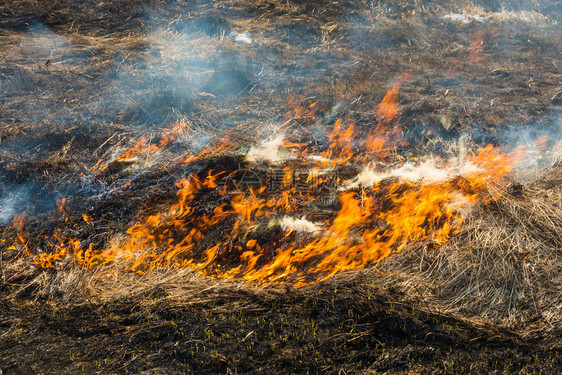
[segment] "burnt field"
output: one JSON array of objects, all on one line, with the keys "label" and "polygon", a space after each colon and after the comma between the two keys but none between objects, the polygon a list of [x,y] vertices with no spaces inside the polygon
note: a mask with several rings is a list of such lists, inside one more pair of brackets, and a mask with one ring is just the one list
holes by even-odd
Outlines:
[{"label": "burnt field", "polygon": [[110,1],[3,1],[0,9],[0,374],[119,373],[167,374],[196,373],[452,373],[558,373],[562,365],[562,109],[561,8],[557,1],[182,1],[130,0]]}]

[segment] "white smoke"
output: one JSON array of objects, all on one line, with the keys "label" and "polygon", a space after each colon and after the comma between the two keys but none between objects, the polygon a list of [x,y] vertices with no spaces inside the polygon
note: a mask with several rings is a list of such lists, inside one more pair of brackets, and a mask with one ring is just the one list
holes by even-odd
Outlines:
[{"label": "white smoke", "polygon": [[237,43],[246,44],[250,44],[254,41],[251,35],[248,31],[241,33],[236,32],[238,31],[233,31],[227,35],[227,39],[233,40]]},{"label": "white smoke", "polygon": [[456,176],[466,176],[478,172],[480,169],[475,165],[467,161],[461,162],[457,159],[452,159],[446,164],[441,163],[436,157],[429,157],[420,163],[416,164],[408,162],[399,167],[385,171],[377,171],[371,167],[367,166],[354,178],[348,181],[343,184],[343,190],[353,189],[359,186],[369,187],[387,178],[398,178],[404,181],[431,183],[445,182]]},{"label": "white smoke", "polygon": [[278,135],[262,143],[258,146],[252,146],[246,155],[246,160],[249,162],[258,162],[262,161],[273,162],[277,162],[289,159],[291,158],[291,155],[283,150],[281,148],[285,137],[284,134],[278,134]]},{"label": "white smoke", "polygon": [[29,195],[29,187],[25,185],[18,188],[12,190],[0,199],[0,224],[6,225],[10,223],[16,214],[26,211],[26,205],[30,198]]},{"label": "white smoke", "polygon": [[305,218],[295,218],[287,216],[284,216],[278,223],[284,231],[294,231],[298,233],[316,233],[321,231],[321,223],[314,223],[310,221]]}]

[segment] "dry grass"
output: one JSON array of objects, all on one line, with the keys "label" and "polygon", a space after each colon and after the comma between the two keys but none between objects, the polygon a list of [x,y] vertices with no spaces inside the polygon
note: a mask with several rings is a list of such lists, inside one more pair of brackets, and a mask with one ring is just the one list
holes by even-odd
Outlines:
[{"label": "dry grass", "polygon": [[[412,145],[405,155],[421,149],[438,153],[449,147],[449,140],[465,134],[475,146],[511,141],[522,129],[544,129],[556,138],[560,127],[559,13],[553,0],[536,6],[512,1],[509,7],[486,1],[463,1],[450,4],[440,1],[242,1],[192,2],[128,1],[6,1],[0,7],[0,170],[3,190],[38,186],[30,195],[28,223],[33,242],[39,244],[63,221],[53,216],[55,197],[68,196],[70,223],[82,223],[81,213],[101,213],[93,228],[80,234],[101,245],[120,236],[140,211],[152,213],[174,199],[174,181],[185,172],[171,162],[193,143],[205,144],[221,129],[232,129],[231,137],[242,147],[278,132],[318,135],[339,116],[353,118],[360,133],[376,124],[375,108],[396,76],[407,70],[413,75],[401,88],[402,125]],[[349,272],[297,290],[285,285],[259,286],[232,280],[210,280],[185,269],[162,268],[142,276],[121,272],[115,277],[99,277],[106,269],[86,271],[74,266],[59,271],[33,269],[25,259],[3,253],[0,310],[0,369],[10,373],[197,373],[419,373],[423,372],[450,373],[555,373],[560,363],[562,212],[562,156],[559,152],[540,161],[546,167],[514,171],[500,200],[472,208],[459,234],[439,248],[429,243],[414,245],[365,270]],[[104,176],[90,173],[97,160],[110,161],[144,138],[156,142],[168,124],[185,120],[186,135],[170,147],[118,165]],[[324,107],[321,122],[288,114],[287,98],[301,95],[305,105],[315,102]],[[250,45],[238,45],[225,37],[231,30],[250,31],[256,41]],[[441,19],[448,14],[487,16],[487,22],[457,23]],[[482,41],[475,63],[470,57],[480,37]],[[131,191],[119,188],[130,179],[134,181]],[[13,237],[16,231],[4,224],[4,232]],[[50,207],[35,207],[48,199]]]},{"label": "dry grass", "polygon": [[[476,207],[458,235],[452,240],[438,249],[416,248],[390,258],[379,265],[381,272],[388,273],[385,284],[393,285],[398,284],[414,295],[419,292],[429,304],[439,311],[457,315],[482,322],[488,322],[508,327],[521,329],[532,323],[539,330],[551,330],[560,324],[561,306],[560,252],[562,248],[561,225],[561,193],[557,182],[558,176],[538,189],[535,183],[523,186],[523,192],[514,196],[508,195],[495,202],[483,207]],[[559,176],[559,169],[542,173]]]},{"label": "dry grass", "polygon": [[[191,372],[205,371],[261,373],[266,365],[271,373],[318,371],[333,373],[347,369],[363,370],[365,374],[389,371],[414,372],[430,369],[437,372],[458,373],[488,372],[494,369],[505,372],[531,373],[538,370],[555,374],[562,300],[560,292],[561,206],[560,191],[532,183],[523,185],[523,195],[508,196],[488,205],[474,208],[460,234],[440,248],[414,247],[392,256],[370,269],[350,272],[297,290],[282,285],[265,287],[235,281],[207,279],[187,270],[161,268],[143,276],[123,273],[114,278],[96,278],[104,270],[84,271],[74,268],[53,272],[33,270],[22,259],[4,264],[2,324],[9,327],[3,334],[3,352],[10,350],[23,360],[26,346],[33,345],[51,352],[43,358],[51,369],[122,372],[140,370]],[[550,170],[547,186],[560,178],[559,171]],[[25,371],[29,359],[16,367]],[[164,352],[156,352],[151,342]],[[176,355],[184,361],[172,362]],[[109,349],[112,354],[99,354]]]},{"label": "dry grass", "polygon": [[[310,293],[326,287],[330,288],[342,280],[361,280],[380,288],[398,290],[427,312],[452,315],[481,324],[490,323],[512,329],[523,329],[530,323],[540,324],[540,330],[553,329],[560,323],[562,303],[562,279],[560,250],[562,250],[562,192],[561,187],[562,171],[558,166],[534,173],[533,180],[521,184],[515,181],[504,188],[508,193],[498,200],[470,210],[460,233],[444,245],[434,249],[429,243],[413,246],[380,262],[370,270],[349,272],[347,276],[336,277],[334,281],[302,288],[298,293]],[[165,290],[166,300],[201,302],[193,297],[205,291],[212,291],[211,296],[222,295],[224,288],[252,294],[267,294],[285,290],[284,286],[259,287],[237,282],[205,279],[186,269],[163,269],[141,276],[133,274],[98,278],[107,271],[103,267],[92,272],[77,269],[57,272],[39,272],[26,264],[26,260],[18,259],[4,264],[5,283],[12,284],[12,279],[29,278],[29,283],[14,291],[13,297],[32,286],[36,300],[47,299],[63,305],[91,299],[104,303],[150,294],[155,290]]]}]

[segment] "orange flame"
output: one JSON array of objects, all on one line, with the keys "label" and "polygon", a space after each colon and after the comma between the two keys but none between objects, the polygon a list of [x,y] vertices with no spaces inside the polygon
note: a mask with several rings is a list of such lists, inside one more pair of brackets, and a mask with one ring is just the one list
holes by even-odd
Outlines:
[{"label": "orange flame", "polygon": [[[74,257],[80,266],[87,268],[119,261],[127,265],[127,269],[143,274],[163,264],[191,268],[210,277],[234,277],[261,283],[291,281],[297,285],[329,277],[338,272],[365,267],[395,252],[403,249],[411,242],[427,241],[439,245],[457,233],[464,219],[459,209],[470,203],[491,199],[484,185],[498,182],[508,171],[514,160],[488,145],[468,160],[479,170],[463,178],[459,177],[439,183],[426,184],[406,181],[382,181],[361,191],[345,191],[337,194],[340,208],[336,215],[321,223],[324,229],[320,234],[299,234],[288,228],[282,235],[265,238],[256,235],[255,228],[296,209],[282,204],[271,206],[266,203],[266,187],[237,192],[228,201],[217,204],[210,213],[203,213],[197,206],[198,197],[204,190],[217,189],[224,198],[229,190],[218,183],[226,174],[209,172],[202,178],[195,174],[178,182],[177,203],[171,206],[168,212],[151,215],[127,230],[129,237],[125,243],[105,250],[82,249],[80,241],[64,238],[57,232],[51,244],[53,252],[34,257],[34,262],[43,267],[52,267],[70,257]],[[281,185],[286,189],[291,185],[289,180],[294,170],[287,165]],[[231,229],[218,240],[217,234],[228,222]],[[333,143],[341,142],[336,136]]]},{"label": "orange flame", "polygon": [[[468,175],[451,177],[437,182],[414,181],[398,178],[388,178],[362,188],[346,189],[338,185],[343,177],[337,176],[335,166],[352,164],[361,165],[382,160],[390,155],[390,146],[402,135],[397,133],[399,113],[397,94],[404,77],[391,88],[377,109],[379,121],[377,128],[364,141],[357,141],[354,123],[338,119],[329,135],[330,145],[314,159],[305,146],[287,141],[282,145],[293,148],[296,158],[286,161],[279,175],[278,186],[244,186],[236,181],[235,174],[211,171],[195,173],[177,182],[176,202],[166,211],[147,216],[128,229],[125,240],[101,250],[91,244],[85,249],[80,240],[67,238],[58,230],[49,242],[50,252],[33,256],[33,263],[46,268],[62,266],[72,260],[85,269],[112,264],[133,272],[146,273],[159,266],[188,267],[210,277],[235,278],[264,284],[289,281],[299,286],[312,281],[325,279],[339,272],[366,267],[415,242],[424,242],[429,245],[441,245],[457,233],[463,221],[463,210],[473,204],[497,199],[487,187],[499,183],[517,160],[489,145],[465,160],[473,167]],[[225,137],[221,142],[196,154],[188,154],[181,163],[188,164],[227,153],[235,146]],[[212,203],[204,200],[209,191],[215,192]],[[138,143],[135,152],[147,147],[145,143]],[[91,224],[92,219],[84,213],[83,220]],[[298,173],[304,165],[308,173]]]},{"label": "orange flame", "polygon": [[87,224],[91,224],[93,222],[93,218],[92,218],[86,214],[82,214],[83,219]]},{"label": "orange flame", "polygon": [[8,250],[22,251],[23,254],[28,256],[30,255],[29,248],[27,244],[27,241],[25,237],[24,226],[25,214],[16,214],[13,219],[12,224],[12,228],[17,230],[16,238],[12,244],[12,245],[8,247]]},{"label": "orange flame", "polygon": [[65,211],[64,206],[66,203],[66,198],[63,197],[62,199],[56,199],[56,203],[58,210],[59,217],[60,216],[65,216]]},{"label": "orange flame", "polygon": [[400,113],[400,107],[398,101],[398,93],[403,83],[410,77],[411,73],[403,73],[394,84],[387,92],[376,110],[378,122],[376,129],[376,134],[386,133],[392,124],[393,126],[392,134],[401,138],[403,134],[401,129],[398,124],[398,120]]}]

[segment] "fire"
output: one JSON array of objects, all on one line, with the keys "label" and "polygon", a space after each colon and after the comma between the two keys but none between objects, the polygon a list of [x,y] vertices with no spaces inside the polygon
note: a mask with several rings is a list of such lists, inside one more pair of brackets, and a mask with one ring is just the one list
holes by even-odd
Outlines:
[{"label": "fire", "polygon": [[[120,162],[129,162],[134,160],[140,156],[152,152],[157,152],[161,150],[165,147],[188,133],[190,129],[190,122],[180,121],[173,124],[169,127],[163,129],[160,135],[160,141],[153,143],[148,143],[146,138],[139,139],[136,144],[117,157],[102,166],[103,160],[100,158],[94,167],[92,171],[102,173],[108,171],[109,168]],[[127,183],[124,187],[128,186]]]},{"label": "fire", "polygon": [[[291,157],[270,166],[277,172],[268,175],[272,180],[260,185],[249,185],[234,171],[225,170],[194,172],[177,182],[176,202],[168,210],[145,217],[126,231],[126,238],[101,250],[91,244],[84,249],[80,240],[64,237],[59,229],[48,242],[51,251],[33,256],[33,263],[44,268],[62,266],[70,260],[87,269],[112,264],[116,267],[143,274],[161,265],[190,268],[209,277],[241,279],[262,284],[290,282],[297,286],[330,277],[339,272],[366,267],[415,242],[425,242],[429,247],[443,244],[458,232],[464,220],[463,212],[472,205],[496,199],[487,187],[497,185],[517,160],[490,145],[481,149],[462,162],[468,166],[463,175],[455,165],[437,179],[409,179],[397,172],[393,174],[380,171],[384,177],[367,183],[356,176],[338,176],[338,166],[374,168],[394,155],[389,151],[402,136],[398,123],[399,109],[397,98],[401,80],[390,89],[377,109],[379,120],[377,127],[364,140],[359,140],[353,122],[338,119],[328,137],[330,143],[324,150],[285,139],[277,147],[291,149]],[[234,147],[226,136],[221,142],[196,154],[187,154],[181,162],[187,165],[198,163],[203,159],[223,155]],[[131,150],[113,161],[124,160],[152,146],[140,141]],[[94,219],[83,213],[83,220],[90,225]],[[211,191],[214,198],[210,202],[204,199]],[[308,107],[311,111],[317,106],[314,102]],[[165,143],[160,142],[153,147],[163,147]],[[19,243],[27,244],[22,236]]]},{"label": "fire", "polygon": [[316,115],[318,108],[318,102],[315,102],[308,105],[302,105],[306,98],[302,95],[295,96],[289,97],[287,101],[287,106],[292,109],[284,115],[285,120],[294,119],[316,119]]},{"label": "fire", "polygon": [[56,199],[56,203],[58,211],[58,215],[65,218],[65,222],[68,222],[68,218],[65,211],[66,198],[63,197],[62,199]]},{"label": "fire", "polygon": [[23,214],[18,214],[14,216],[12,224],[12,228],[17,231],[16,238],[12,244],[8,249],[9,250],[21,251],[25,255],[30,255],[29,249],[25,235],[24,229],[25,215]]},{"label": "fire", "polygon": [[392,131],[390,135],[398,138],[394,141],[401,141],[403,133],[398,121],[400,113],[400,108],[398,100],[398,93],[403,83],[410,77],[410,73],[404,73],[399,78],[387,92],[383,99],[376,109],[378,121],[376,129],[376,134],[386,134],[392,125]]},{"label": "fire", "polygon": [[[194,174],[178,182],[178,200],[167,212],[149,216],[128,230],[129,239],[123,244],[106,250],[81,249],[79,242],[55,234],[54,252],[36,257],[34,262],[43,267],[51,267],[72,254],[81,266],[88,268],[117,261],[124,261],[130,270],[143,273],[163,264],[192,268],[211,277],[234,277],[262,283],[292,281],[298,285],[315,280],[327,278],[338,272],[365,267],[403,248],[410,242],[425,241],[439,245],[458,232],[463,220],[459,207],[489,198],[483,184],[496,182],[509,171],[510,159],[489,145],[468,160],[480,169],[473,174],[438,183],[413,182],[396,180],[384,180],[360,191],[347,191],[336,194],[340,207],[336,215],[321,223],[322,231],[296,238],[298,234],[289,229],[281,236],[264,239],[256,235],[256,226],[270,222],[272,218],[291,215],[291,210],[283,205],[268,206],[266,202],[266,187],[236,193],[228,202],[221,202],[209,213],[201,213],[197,200],[203,191],[219,188],[219,183],[226,173],[209,172],[205,177]],[[231,229],[218,241],[215,234],[228,223]],[[286,188],[291,184],[284,176],[282,186]],[[220,194],[225,198],[228,191],[222,186]],[[291,169],[286,167],[285,174],[290,175]],[[312,200],[304,205],[314,205]],[[207,246],[202,252],[201,245]]]}]

